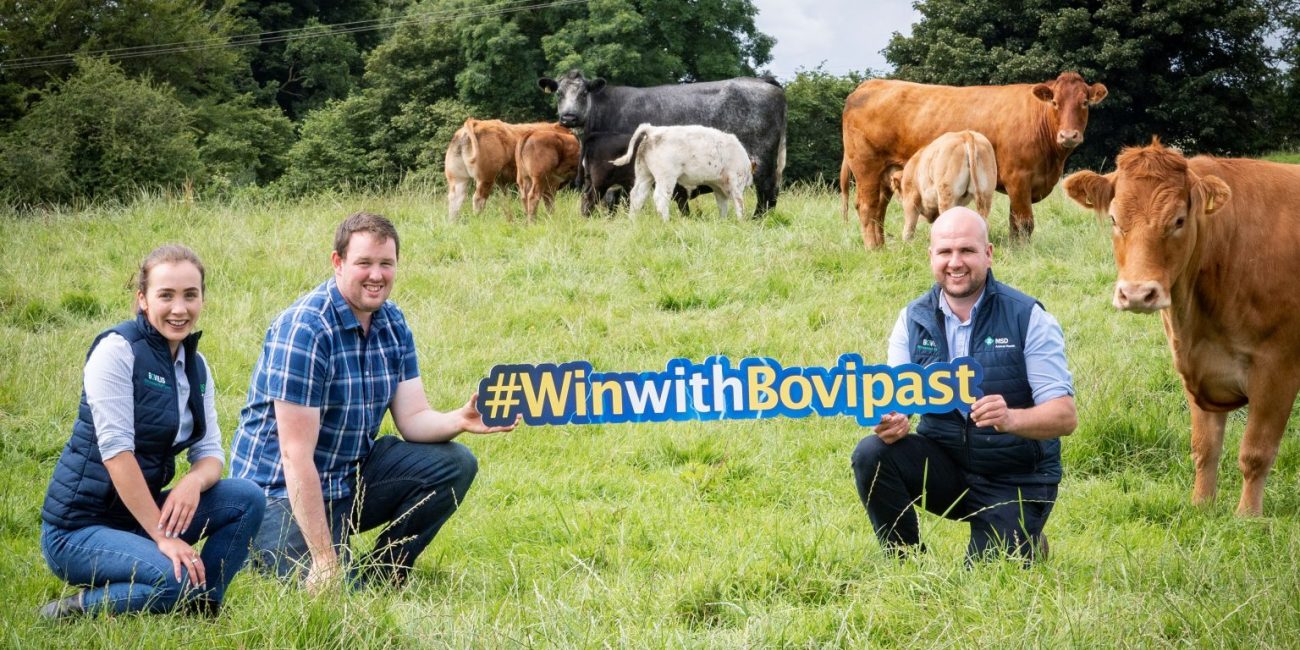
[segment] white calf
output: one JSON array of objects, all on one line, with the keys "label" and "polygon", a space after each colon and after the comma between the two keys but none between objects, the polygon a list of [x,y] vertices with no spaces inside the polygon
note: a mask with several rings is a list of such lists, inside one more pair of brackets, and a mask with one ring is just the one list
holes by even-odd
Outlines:
[{"label": "white calf", "polygon": [[944,133],[912,156],[901,171],[891,174],[891,187],[899,197],[905,212],[904,239],[910,240],[913,235],[918,216],[923,215],[932,224],[939,214],[954,206],[964,206],[974,200],[976,211],[987,220],[997,182],[997,166],[993,146],[985,136],[977,132],[967,131]]},{"label": "white calf", "polygon": [[675,185],[680,185],[689,192],[700,186],[710,187],[715,195],[720,216],[726,217],[730,200],[739,218],[744,219],[743,192],[751,182],[754,166],[741,143],[734,135],[704,126],[656,126],[641,124],[634,133],[624,156],[611,162],[615,165],[625,165],[635,156],[635,182],[631,194],[630,216],[636,216],[653,188],[655,208],[665,222],[669,220],[669,206]]}]

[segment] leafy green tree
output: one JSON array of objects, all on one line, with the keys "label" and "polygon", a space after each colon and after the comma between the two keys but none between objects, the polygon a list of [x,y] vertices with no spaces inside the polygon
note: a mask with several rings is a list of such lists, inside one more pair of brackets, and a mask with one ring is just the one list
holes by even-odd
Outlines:
[{"label": "leafy green tree", "polygon": [[[221,45],[239,23],[225,7],[211,7],[189,0],[61,0],[57,2],[32,2],[28,0],[0,0],[0,60],[24,59],[126,48],[146,48],[178,43]],[[168,48],[168,53],[139,56],[141,49],[114,60],[130,78],[147,78],[172,87],[183,100],[236,95],[248,80],[244,50],[221,47],[199,49]],[[51,63],[37,67],[7,67],[0,71],[0,82],[13,84],[8,97],[27,94],[53,79],[67,79],[76,69],[67,58],[61,63]],[[0,102],[0,123],[19,118],[29,102],[20,100],[17,111],[5,112]]]},{"label": "leafy green tree", "polygon": [[917,5],[923,16],[910,36],[895,35],[885,50],[887,60],[896,67],[895,77],[923,82],[962,85],[1038,82],[1056,77],[1062,70],[1076,70],[1090,82],[1103,81],[1110,93],[1092,114],[1083,146],[1069,161],[1070,166],[1098,166],[1114,157],[1122,146],[1145,143],[1153,134],[1190,151],[1229,154],[1256,152],[1268,147],[1275,122],[1270,99],[1277,82],[1266,40],[1271,25],[1269,9],[1260,0],[1164,0],[1156,3],[1125,0],[1022,2],[1011,0],[932,0]]},{"label": "leafy green tree", "polygon": [[[522,121],[553,119],[553,103],[536,88],[536,78],[577,66],[619,84],[642,85],[716,79],[751,74],[769,59],[773,40],[753,27],[755,8],[750,0],[592,0],[588,3],[509,13],[492,13],[473,0],[426,0],[409,8],[410,21],[367,55],[360,96],[332,105],[328,115],[320,115],[319,133],[336,131],[358,147],[354,134],[371,148],[363,177],[353,177],[354,182],[373,182],[377,178],[396,178],[427,163],[441,165],[441,151],[432,152],[430,133],[449,135],[463,121],[462,108],[477,117]],[[296,179],[312,178],[297,165],[316,165],[297,146],[289,164]],[[363,173],[349,163],[339,165],[340,172]],[[305,135],[315,115],[310,115],[302,127]],[[321,140],[312,146],[331,147]]]},{"label": "leafy green tree", "polygon": [[787,101],[787,164],[784,175],[786,182],[797,181],[820,184],[832,184],[837,182],[843,151],[841,128],[841,116],[845,99],[867,75],[852,72],[845,76],[836,76],[826,72],[820,66],[812,70],[800,69],[794,79],[785,85]]},{"label": "leafy green tree", "polygon": [[0,142],[0,182],[11,194],[10,198],[21,203],[64,201],[79,197],[97,198],[124,197],[142,187],[175,187],[196,176],[201,170],[194,132],[191,127],[192,115],[170,88],[150,81],[130,79],[119,66],[100,59],[84,58],[78,61],[73,75],[64,82],[51,82],[44,91],[44,96]]},{"label": "leafy green tree", "polygon": [[202,182],[215,188],[235,187],[269,183],[279,177],[286,167],[288,151],[295,139],[294,127],[278,108],[263,108],[252,105],[251,95],[245,95],[235,100],[213,104],[201,104],[195,112],[195,125],[200,135],[198,139],[199,157],[204,169]]},{"label": "leafy green tree", "polygon": [[244,20],[244,33],[259,33],[267,35],[251,54],[251,72],[259,87],[258,96],[269,105],[275,103],[293,120],[297,121],[310,110],[321,107],[330,99],[343,99],[359,84],[364,67],[364,56],[388,35],[388,29],[370,29],[382,25],[378,21],[400,14],[408,2],[371,0],[244,0],[234,12]]}]

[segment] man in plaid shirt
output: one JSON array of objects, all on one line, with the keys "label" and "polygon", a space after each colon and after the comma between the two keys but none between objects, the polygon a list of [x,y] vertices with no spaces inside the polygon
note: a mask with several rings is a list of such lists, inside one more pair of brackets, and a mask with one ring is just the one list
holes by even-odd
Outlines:
[{"label": "man in plaid shirt", "polygon": [[[253,545],[259,565],[285,578],[306,569],[305,587],[315,590],[343,575],[340,554],[346,554],[349,534],[387,525],[353,575],[360,582],[403,582],[416,559],[463,499],[477,471],[477,462],[470,450],[452,439],[462,432],[491,433],[515,428],[484,426],[473,395],[463,407],[446,413],[431,409],[422,386],[413,338],[400,310],[389,300],[399,256],[399,239],[393,223],[381,216],[362,212],[349,216],[337,229],[332,256],[334,276],[284,310],[269,327],[232,444],[232,476],[250,479],[262,487],[268,498],[266,513]],[[400,436],[377,437],[385,412],[390,412]]]}]

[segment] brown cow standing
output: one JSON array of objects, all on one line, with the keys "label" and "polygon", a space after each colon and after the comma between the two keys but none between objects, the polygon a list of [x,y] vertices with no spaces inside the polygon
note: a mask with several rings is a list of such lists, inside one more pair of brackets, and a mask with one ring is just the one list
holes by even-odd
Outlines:
[{"label": "brown cow standing", "polygon": [[1159,310],[1192,413],[1192,453],[1196,474],[1192,501],[1197,504],[1213,501],[1228,412],[1250,404],[1238,462],[1244,481],[1237,514],[1261,514],[1265,481],[1274,462],[1300,383],[1300,329],[1294,321],[1300,310],[1300,294],[1292,285],[1300,270],[1300,206],[1294,199],[1300,183],[1300,166],[1249,160],[1200,156],[1188,159],[1156,142],[1146,147],[1125,149],[1117,159],[1117,171],[1104,176],[1083,170],[1068,177],[1064,187],[1072,199],[1113,219],[1112,240],[1119,275],[1112,302],[1119,309],[1143,313]]},{"label": "brown cow standing", "polygon": [[499,120],[477,120],[470,118],[454,134],[445,155],[444,170],[448,185],[448,206],[449,220],[455,220],[467,195],[469,180],[475,180],[473,207],[476,212],[482,210],[496,182],[516,182],[515,150],[518,139],[522,136],[538,130],[571,133],[568,129],[555,123],[510,124]]},{"label": "brown cow standing", "polygon": [[891,174],[891,190],[898,195],[903,206],[905,218],[903,236],[906,241],[912,239],[919,215],[932,224],[940,214],[955,206],[964,206],[974,201],[975,211],[987,221],[990,210],[997,177],[997,165],[992,145],[981,133],[968,131],[945,133],[912,156],[902,170]]},{"label": "brown cow standing", "polygon": [[1108,90],[1100,83],[1088,85],[1079,74],[1067,71],[1054,80],[1038,84],[962,87],[926,85],[903,81],[875,79],[862,82],[846,100],[842,118],[844,153],[840,179],[843,212],[848,210],[848,175],[851,170],[857,185],[856,203],[865,247],[870,250],[882,246],[884,216],[891,193],[889,177],[894,170],[903,166],[917,151],[945,132],[970,129],[984,134],[994,145],[998,168],[998,189],[1010,196],[1010,228],[1013,239],[1027,239],[1033,231],[1032,204],[1047,196],[1060,178],[1066,157],[1082,142],[1090,107],[1103,100]]},{"label": "brown cow standing", "polygon": [[544,130],[537,130],[520,137],[517,142],[515,156],[517,170],[517,181],[525,208],[528,223],[532,223],[539,201],[544,201],[547,211],[553,211],[555,193],[558,187],[575,176],[579,162],[579,142],[573,134]]}]

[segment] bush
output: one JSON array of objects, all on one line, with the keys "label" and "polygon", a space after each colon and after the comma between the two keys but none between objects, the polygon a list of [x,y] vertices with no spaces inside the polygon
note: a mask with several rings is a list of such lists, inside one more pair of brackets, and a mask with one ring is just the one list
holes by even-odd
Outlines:
[{"label": "bush", "polygon": [[98,198],[122,197],[141,188],[175,187],[196,176],[201,168],[191,122],[193,114],[178,101],[170,88],[145,80],[129,80],[118,66],[103,59],[84,58],[77,60],[77,70],[66,82],[49,84],[32,110],[16,122],[13,131],[0,140],[0,183],[8,187],[9,199],[21,204],[66,201],[75,197]]},{"label": "bush", "polygon": [[407,102],[391,120],[384,120],[373,95],[363,92],[342,101],[330,102],[325,108],[309,113],[303,123],[298,142],[293,145],[288,154],[288,168],[281,182],[282,187],[293,194],[360,186],[389,186],[413,170],[422,178],[440,176],[444,152],[454,132],[474,110],[467,105],[452,99],[439,100],[430,105]]},{"label": "bush", "polygon": [[278,178],[285,170],[288,152],[294,138],[293,125],[278,109],[253,107],[249,97],[240,97],[237,101],[201,106],[196,113],[198,126],[201,133],[198,154],[204,167],[203,186],[211,188],[243,187],[258,184],[266,184]]},{"label": "bush", "polygon": [[372,121],[366,118],[375,112],[363,94],[358,94],[341,101],[333,100],[320,109],[308,113],[300,127],[299,140],[289,149],[287,170],[280,182],[282,187],[292,193],[306,193],[320,190],[381,183],[371,159],[368,131]]},{"label": "bush", "polygon": [[841,132],[841,117],[845,99],[866,76],[855,72],[841,78],[830,74],[819,67],[812,70],[800,69],[794,80],[785,85],[787,101],[787,164],[783,179],[786,185],[798,181],[827,185],[835,183],[838,177],[843,151]]}]

